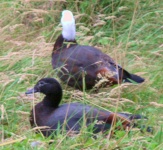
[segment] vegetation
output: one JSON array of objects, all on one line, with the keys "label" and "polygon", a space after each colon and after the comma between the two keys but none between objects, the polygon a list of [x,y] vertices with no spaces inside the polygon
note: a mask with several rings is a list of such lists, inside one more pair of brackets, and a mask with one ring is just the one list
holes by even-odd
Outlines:
[{"label": "vegetation", "polygon": [[[163,60],[163,0],[136,0],[132,1],[126,0],[98,1],[100,0],[81,1],[63,0],[46,1],[36,0],[1,0],[0,5],[0,104],[0,149],[10,150],[11,149],[66,149],[98,149],[153,150],[161,150],[163,146],[163,91],[163,66],[162,68]],[[121,85],[102,89],[96,94],[89,91],[83,93],[62,84],[64,91],[62,103],[79,101],[80,102],[113,111],[118,111],[140,114],[147,116],[148,120],[141,123],[154,128],[154,133],[140,132],[140,129],[132,130],[128,133],[125,131],[115,131],[114,137],[105,136],[100,133],[94,139],[91,133],[84,128],[79,135],[73,136],[69,136],[64,133],[56,135],[53,139],[45,138],[40,134],[35,134],[29,124],[29,114],[33,105],[42,99],[43,95],[36,94],[35,97],[28,97],[24,94],[27,89],[31,87],[42,77],[56,77],[56,70],[53,70],[51,64],[51,54],[54,41],[61,32],[60,18],[62,9],[70,9],[74,14],[76,19],[78,43],[97,46],[114,58],[120,64],[130,72],[138,74],[145,78],[145,83],[138,85]],[[52,144],[48,143],[53,140]]]}]

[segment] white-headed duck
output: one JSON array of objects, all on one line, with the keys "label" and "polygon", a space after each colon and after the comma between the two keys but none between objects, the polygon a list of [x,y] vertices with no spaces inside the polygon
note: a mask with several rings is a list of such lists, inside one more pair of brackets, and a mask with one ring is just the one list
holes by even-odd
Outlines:
[{"label": "white-headed duck", "polygon": [[57,39],[54,45],[54,47],[52,53],[52,65],[54,69],[59,68],[60,68],[58,75],[61,80],[65,82],[70,86],[75,87],[79,89],[83,89],[83,73],[85,77],[85,84],[86,89],[90,89],[94,87],[95,85],[100,79],[99,75],[101,76],[105,76],[108,80],[108,82],[106,82],[106,85],[113,85],[118,83],[127,82],[131,82],[133,81],[137,83],[141,83],[144,82],[144,79],[137,75],[133,74],[131,74],[121,67],[120,65],[116,64],[114,60],[108,55],[104,53],[98,49],[92,46],[79,45],[76,41],[75,38],[76,30],[74,17],[71,11],[65,9],[62,13],[61,22],[63,29],[62,28],[62,33]]}]

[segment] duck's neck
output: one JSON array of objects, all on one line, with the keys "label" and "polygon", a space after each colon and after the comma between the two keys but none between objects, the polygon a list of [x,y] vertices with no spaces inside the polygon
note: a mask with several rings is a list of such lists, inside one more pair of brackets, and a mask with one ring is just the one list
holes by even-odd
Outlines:
[{"label": "duck's neck", "polygon": [[68,40],[64,39],[63,35],[61,34],[57,39],[54,45],[53,52],[57,50],[61,50],[59,49],[64,47],[65,46],[67,45],[63,42],[68,42],[76,44],[77,43],[75,39],[73,40]]},{"label": "duck's neck", "polygon": [[62,90],[58,89],[58,92],[57,92],[50,94],[46,95],[43,100],[43,104],[46,106],[51,107],[56,107],[54,108],[58,107],[60,102],[62,98]]}]

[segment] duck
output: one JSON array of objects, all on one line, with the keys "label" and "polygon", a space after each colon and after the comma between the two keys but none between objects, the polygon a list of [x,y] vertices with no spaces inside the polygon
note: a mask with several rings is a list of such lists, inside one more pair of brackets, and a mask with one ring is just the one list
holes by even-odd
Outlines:
[{"label": "duck", "polygon": [[65,103],[60,105],[60,103],[62,99],[62,95],[63,93],[62,88],[59,82],[54,78],[42,78],[36,83],[34,87],[26,91],[26,95],[32,94],[37,92],[42,93],[45,95],[42,101],[36,104],[31,111],[30,116],[30,124],[32,128],[37,127],[41,128],[40,129],[39,131],[46,137],[48,137],[54,135],[60,131],[62,131],[62,129],[68,133],[74,133],[76,134],[80,132],[84,123],[87,128],[93,127],[91,131],[95,134],[99,132],[106,133],[110,129],[112,125],[116,125],[117,122],[121,122],[120,124],[116,126],[117,131],[118,130],[126,130],[132,127],[132,124],[133,120],[138,119],[145,118],[142,116],[137,114],[137,115],[130,114],[126,113],[116,113],[109,111],[101,109],[96,108],[92,106],[76,102],[70,103]]},{"label": "duck", "polygon": [[108,55],[104,53],[99,49],[92,46],[83,45],[79,45],[76,40],[76,29],[75,20],[72,12],[68,10],[63,10],[62,13],[61,21],[62,27],[62,31],[61,35],[59,35],[54,44],[52,52],[52,61],[51,61],[53,69],[57,69],[58,71],[57,75],[62,81],[70,86],[80,90],[86,89],[87,90],[91,89],[95,87],[96,89],[96,84],[103,78],[107,78],[107,81],[103,84],[100,86],[111,86],[116,84],[120,84],[124,82],[135,83],[143,83],[145,79],[137,75],[129,73],[129,72],[124,69],[119,65]]}]

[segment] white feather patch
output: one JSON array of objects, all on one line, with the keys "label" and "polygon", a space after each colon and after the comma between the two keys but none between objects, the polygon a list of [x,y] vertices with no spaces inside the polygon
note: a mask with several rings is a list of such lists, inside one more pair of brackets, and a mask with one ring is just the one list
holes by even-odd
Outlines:
[{"label": "white feather patch", "polygon": [[73,16],[72,12],[68,10],[64,10],[62,13],[61,23],[63,28],[62,31],[63,38],[69,41],[74,40],[75,40],[76,29],[74,16]]}]

